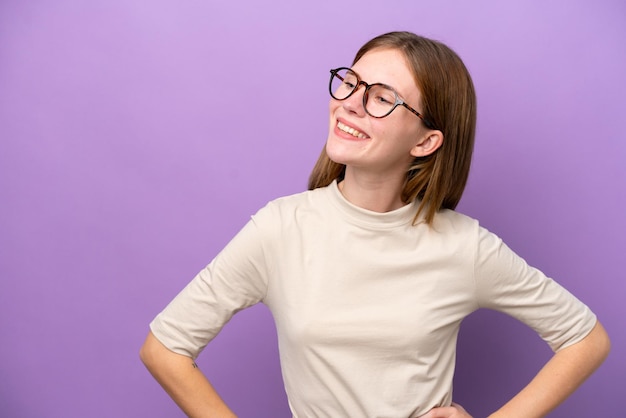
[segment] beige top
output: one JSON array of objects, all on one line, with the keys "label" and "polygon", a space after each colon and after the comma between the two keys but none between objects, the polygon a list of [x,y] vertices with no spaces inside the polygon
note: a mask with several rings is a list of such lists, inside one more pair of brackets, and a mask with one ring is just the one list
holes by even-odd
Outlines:
[{"label": "beige top", "polygon": [[526,263],[476,221],[448,209],[437,214],[432,228],[422,223],[411,225],[417,206],[412,204],[388,213],[375,213],[355,206],[345,200],[334,183],[327,187],[275,200],[259,211],[231,242],[151,323],[152,333],[172,351],[195,358],[235,312],[258,302],[266,303],[273,315],[277,326],[282,371],[291,409],[295,417],[417,417],[435,406],[450,405],[457,336],[460,322],[469,314],[482,306],[504,312],[531,326],[555,351],[583,339],[597,322],[594,314],[568,291]]}]

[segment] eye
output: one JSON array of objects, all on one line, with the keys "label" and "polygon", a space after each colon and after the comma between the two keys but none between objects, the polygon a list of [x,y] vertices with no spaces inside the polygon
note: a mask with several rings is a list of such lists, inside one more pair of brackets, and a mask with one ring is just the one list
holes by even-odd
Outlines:
[{"label": "eye", "polygon": [[390,99],[392,98],[379,95],[375,97],[375,99],[376,101],[382,104],[393,104],[394,102],[394,100]]},{"label": "eye", "polygon": [[357,80],[354,76],[350,74],[346,74],[343,78],[342,76],[343,85],[351,90],[355,88],[357,85]]},{"label": "eye", "polygon": [[390,90],[377,88],[373,93],[373,98],[378,104],[387,105],[393,105],[395,102],[395,94]]}]

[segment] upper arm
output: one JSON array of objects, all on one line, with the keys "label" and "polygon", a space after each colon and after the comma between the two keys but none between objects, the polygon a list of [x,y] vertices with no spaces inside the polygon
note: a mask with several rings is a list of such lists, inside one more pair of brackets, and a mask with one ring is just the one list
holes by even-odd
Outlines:
[{"label": "upper arm", "polygon": [[512,316],[531,327],[556,351],[582,340],[591,331],[597,320],[595,316],[588,307],[558,283],[539,270],[527,264],[525,260],[516,254],[495,235],[481,228],[477,247],[476,266],[477,293],[480,306],[500,311]]}]

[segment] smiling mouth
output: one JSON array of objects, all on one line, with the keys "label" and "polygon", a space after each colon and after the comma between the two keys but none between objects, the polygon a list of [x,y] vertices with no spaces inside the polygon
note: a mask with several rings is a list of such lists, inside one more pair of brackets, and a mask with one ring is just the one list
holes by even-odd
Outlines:
[{"label": "smiling mouth", "polygon": [[367,138],[367,135],[338,121],[337,124],[337,128],[343,132],[347,133],[357,138],[362,139]]}]

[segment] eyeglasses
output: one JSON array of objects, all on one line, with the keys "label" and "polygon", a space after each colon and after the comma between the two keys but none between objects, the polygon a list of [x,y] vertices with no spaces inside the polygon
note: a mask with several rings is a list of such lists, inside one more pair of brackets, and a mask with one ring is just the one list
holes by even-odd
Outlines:
[{"label": "eyeglasses", "polygon": [[358,90],[360,85],[364,85],[365,89],[363,96],[363,105],[366,113],[375,118],[383,118],[389,115],[399,105],[403,106],[420,118],[428,129],[436,129],[432,123],[421,114],[404,102],[393,88],[387,85],[380,83],[369,84],[361,80],[359,76],[351,68],[342,67],[330,70],[331,75],[329,86],[330,96],[337,100],[345,100]]}]

